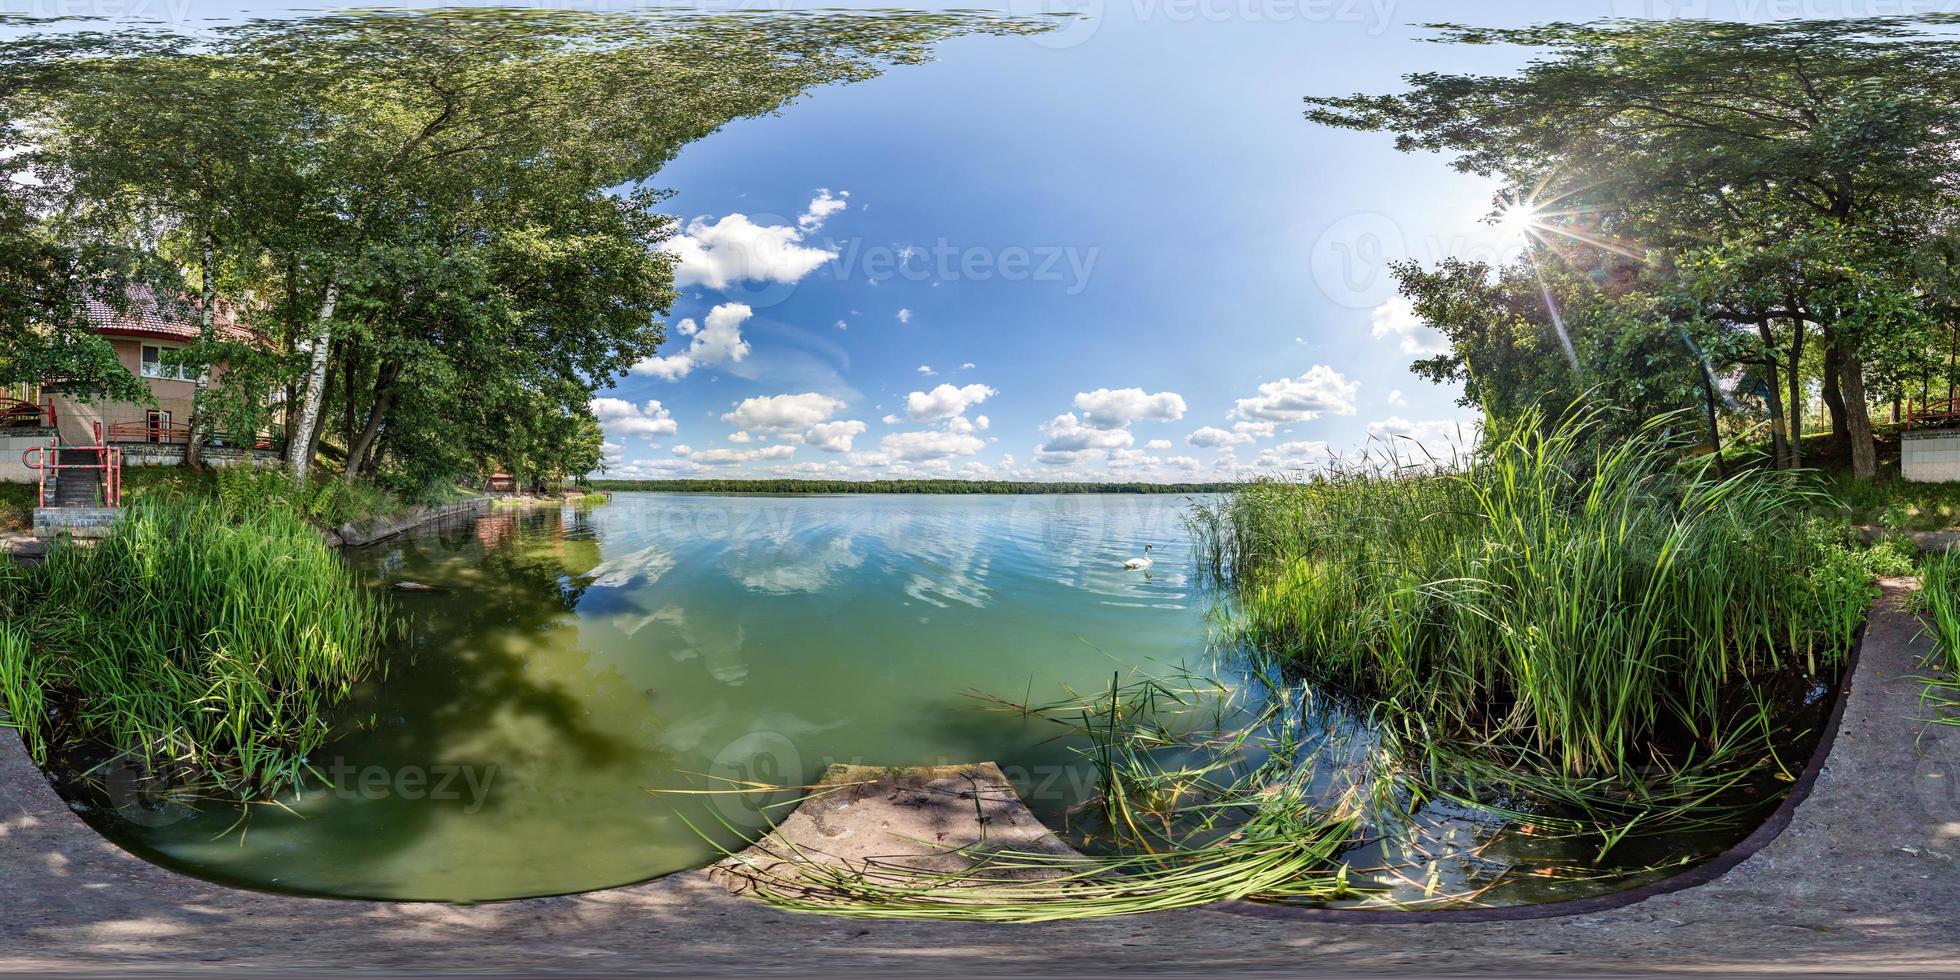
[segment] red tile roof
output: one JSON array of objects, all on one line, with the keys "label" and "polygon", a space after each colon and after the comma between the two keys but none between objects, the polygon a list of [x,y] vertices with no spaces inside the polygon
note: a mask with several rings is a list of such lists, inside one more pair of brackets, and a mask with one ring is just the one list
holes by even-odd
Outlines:
[{"label": "red tile roof", "polygon": [[[92,296],[86,300],[84,315],[97,331],[104,334],[149,337],[168,340],[195,341],[199,333],[196,301],[188,298],[167,303],[159,300],[153,288],[143,284],[131,284],[126,287],[127,300],[122,310],[106,299]],[[220,303],[213,321],[220,336],[228,340],[248,342],[271,346],[270,339],[238,321],[229,304]]]}]

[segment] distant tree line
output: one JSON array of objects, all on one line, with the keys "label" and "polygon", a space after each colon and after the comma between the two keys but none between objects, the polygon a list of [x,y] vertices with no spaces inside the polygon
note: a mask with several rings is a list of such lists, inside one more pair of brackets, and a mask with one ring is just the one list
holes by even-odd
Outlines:
[{"label": "distant tree line", "polygon": [[728,479],[616,480],[597,479],[588,483],[595,490],[700,493],[808,494],[1139,494],[1194,494],[1227,492],[1238,487],[1233,483],[1054,482],[979,480],[879,480],[864,481],[787,479]]}]

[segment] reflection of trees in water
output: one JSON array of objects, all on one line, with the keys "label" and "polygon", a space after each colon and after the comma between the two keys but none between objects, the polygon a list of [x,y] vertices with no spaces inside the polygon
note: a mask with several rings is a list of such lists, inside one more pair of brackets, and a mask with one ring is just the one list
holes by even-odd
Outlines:
[{"label": "reflection of trees in water", "polygon": [[[498,772],[473,819],[492,819],[522,793],[549,793],[554,778],[586,778],[566,772],[566,767],[615,770],[622,781],[638,773],[653,738],[638,730],[613,731],[591,722],[615,712],[638,710],[657,728],[663,723],[646,711],[646,695],[614,666],[577,671],[577,663],[591,664],[591,654],[576,644],[576,627],[568,618],[587,592],[581,573],[597,564],[597,547],[586,527],[553,511],[494,512],[475,524],[446,525],[432,533],[410,534],[354,556],[356,566],[382,573],[386,581],[413,580],[432,586],[435,592],[393,593],[390,598],[408,625],[406,636],[390,645],[388,678],[357,693],[343,712],[343,734],[322,749],[320,763],[399,770],[406,767],[470,766]],[[315,811],[297,834],[323,854],[359,855],[357,866],[383,866],[391,853],[417,849],[437,818],[475,803],[465,794],[454,800],[335,800],[322,806],[369,808],[361,813]],[[550,672],[577,672],[576,690],[549,678]],[[342,889],[359,894],[362,883],[349,879]]]}]

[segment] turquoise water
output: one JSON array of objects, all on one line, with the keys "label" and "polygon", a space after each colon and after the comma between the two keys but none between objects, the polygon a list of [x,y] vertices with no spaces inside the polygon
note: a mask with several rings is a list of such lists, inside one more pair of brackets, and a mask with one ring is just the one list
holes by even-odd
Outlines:
[{"label": "turquoise water", "polygon": [[[469,901],[572,892],[642,880],[712,861],[716,847],[760,831],[785,795],[679,795],[652,791],[728,789],[741,779],[778,785],[810,782],[831,762],[907,765],[997,760],[1048,819],[1090,794],[1091,777],[1051,724],[992,709],[981,695],[1038,702],[1109,688],[1113,676],[1204,660],[1208,604],[1192,579],[1181,497],[1119,495],[969,496],[726,496],[621,494],[601,508],[511,510],[386,542],[350,556],[376,586],[389,588],[409,631],[392,649],[388,677],[358,692],[343,715],[340,735],[312,760],[329,784],[254,810],[242,825],[236,807],[171,805],[91,814],[103,831],[139,853],[209,878],[277,890],[342,896]],[[1153,543],[1151,571],[1121,568]]]}]

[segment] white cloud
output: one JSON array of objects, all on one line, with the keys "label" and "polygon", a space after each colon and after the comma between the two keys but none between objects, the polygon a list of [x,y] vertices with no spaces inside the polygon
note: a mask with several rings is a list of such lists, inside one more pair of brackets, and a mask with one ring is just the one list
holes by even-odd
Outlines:
[{"label": "white cloud", "polygon": [[679,444],[672,447],[671,451],[674,456],[679,457],[689,457],[693,452],[692,447],[685,444]]},{"label": "white cloud", "polygon": [[802,431],[828,419],[846,404],[839,399],[813,392],[753,397],[740,402],[734,410],[722,415],[722,420],[745,430],[758,430],[771,433]]},{"label": "white cloud", "polygon": [[676,333],[692,339],[686,352],[644,359],[633,366],[633,373],[652,375],[668,381],[678,381],[698,367],[737,362],[746,358],[751,348],[741,335],[741,325],[753,314],[750,306],[739,303],[724,303],[714,307],[705,319],[705,326],[697,325],[693,319],[684,319],[677,324]]},{"label": "white cloud", "polygon": [[1173,445],[1171,441],[1163,439],[1153,439],[1146,443],[1146,450],[1159,451],[1171,449]]},{"label": "white cloud", "polygon": [[1257,396],[1237,400],[1233,416],[1251,422],[1269,422],[1287,424],[1315,419],[1324,413],[1351,415],[1355,413],[1354,401],[1360,384],[1347,381],[1341,374],[1324,365],[1315,365],[1299,377],[1261,384]]},{"label": "white cloud", "polygon": [[1210,426],[1204,426],[1187,435],[1185,443],[1198,448],[1217,448],[1252,443],[1255,438],[1252,434],[1230,431]]},{"label": "white cloud", "polygon": [[851,452],[854,437],[865,432],[866,426],[865,422],[854,420],[819,423],[809,428],[802,436],[803,443],[828,452]]},{"label": "white cloud", "polygon": [[1390,391],[1387,398],[1388,403],[1392,405],[1401,405],[1406,404],[1404,393],[1399,389],[1395,389]]},{"label": "white cloud", "polygon": [[999,393],[994,389],[984,384],[971,384],[960,386],[942,383],[929,392],[914,391],[907,396],[906,414],[912,421],[933,421],[950,418],[964,414],[970,408]]},{"label": "white cloud", "polygon": [[798,220],[799,227],[809,231],[817,230],[829,216],[847,207],[848,191],[841,191],[834,196],[828,188],[820,188],[817,197],[813,199]]},{"label": "white cloud", "polygon": [[912,311],[908,308],[900,308],[896,315],[898,320],[903,324],[909,324],[912,318]]},{"label": "white cloud", "polygon": [[787,284],[796,282],[838,255],[835,251],[803,245],[804,236],[819,229],[825,217],[844,207],[841,197],[831,197],[827,189],[814,199],[796,225],[761,225],[741,213],[731,213],[714,222],[698,217],[689,223],[682,234],[661,246],[679,259],[674,278],[678,286],[700,285],[719,290],[741,281],[770,281]]},{"label": "white cloud", "polygon": [[946,430],[922,430],[887,434],[880,441],[880,450],[892,458],[914,462],[960,456],[972,456],[981,451],[986,445],[983,439],[972,435]]},{"label": "white cloud", "polygon": [[611,436],[652,438],[676,434],[678,424],[658,400],[650,400],[643,406],[637,406],[627,400],[611,397],[591,399],[590,408],[606,433]]},{"label": "white cloud", "polygon": [[1173,421],[1182,418],[1186,410],[1185,400],[1176,392],[1147,393],[1141,388],[1110,389],[1100,388],[1092,392],[1077,393],[1073,405],[1083,413],[1083,421],[1090,426],[1107,429],[1126,427],[1138,420]]},{"label": "white cloud", "polygon": [[1370,422],[1367,428],[1371,438],[1385,442],[1389,450],[1403,457],[1413,457],[1416,462],[1426,462],[1429,456],[1441,461],[1447,461],[1457,454],[1474,448],[1480,428],[1476,420],[1464,421],[1445,419],[1413,421],[1392,415],[1386,419]]},{"label": "white cloud", "polygon": [[1074,413],[1064,413],[1042,425],[1041,430],[1047,438],[1038,450],[1038,455],[1076,454],[1091,450],[1111,450],[1128,448],[1134,443],[1134,436],[1126,429],[1107,429],[1086,425]]},{"label": "white cloud", "polygon": [[1286,442],[1264,449],[1254,462],[1254,466],[1269,469],[1301,469],[1323,466],[1335,458],[1329,444],[1322,440]]},{"label": "white cloud", "polygon": [[745,444],[751,442],[754,437],[748,432],[743,430],[739,430],[732,433],[727,437],[730,443]]},{"label": "white cloud", "polygon": [[925,376],[933,376],[937,374],[929,365],[920,365],[916,370],[918,374]]},{"label": "white cloud", "polygon": [[[961,370],[971,370],[975,368],[975,364],[972,362],[964,362],[960,365]],[[977,464],[968,464],[970,466]]]},{"label": "white cloud", "polygon": [[1406,354],[1427,356],[1446,352],[1450,349],[1447,337],[1421,320],[1414,309],[1412,301],[1405,297],[1395,296],[1375,308],[1371,316],[1371,334],[1377,338],[1393,336],[1399,340],[1401,350]]},{"label": "white cloud", "polygon": [[694,452],[690,458],[696,464],[715,466],[735,465],[762,460],[781,460],[791,458],[796,447],[788,445],[774,445],[755,449],[733,449],[719,448]]}]

